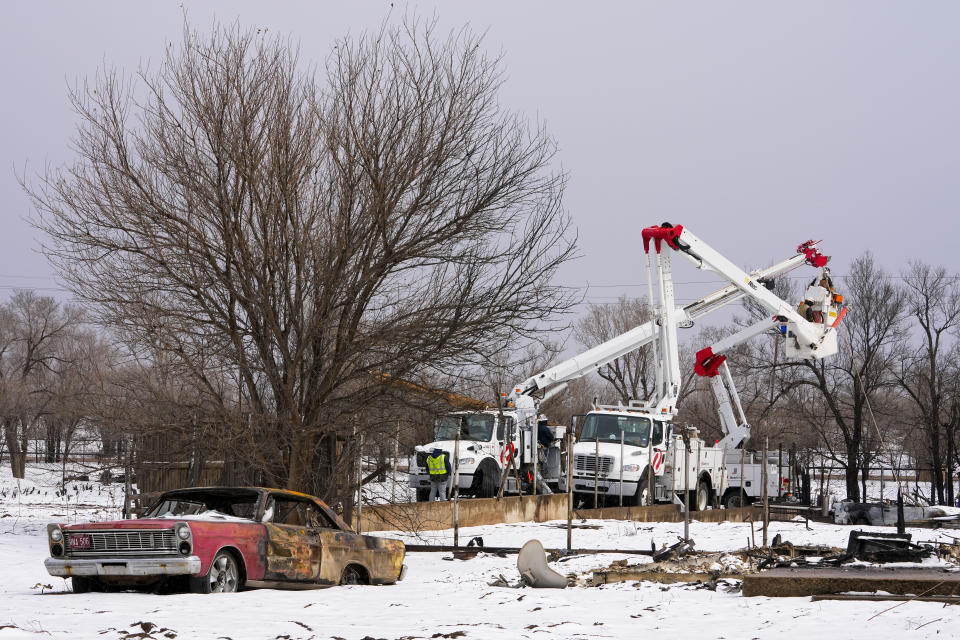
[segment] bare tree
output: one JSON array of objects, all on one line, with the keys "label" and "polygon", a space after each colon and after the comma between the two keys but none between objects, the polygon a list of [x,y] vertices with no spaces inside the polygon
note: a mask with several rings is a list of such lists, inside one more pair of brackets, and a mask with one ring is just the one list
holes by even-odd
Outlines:
[{"label": "bare tree", "polygon": [[[902,360],[903,335],[905,314],[904,293],[876,263],[872,255],[868,252],[853,260],[849,276],[844,278],[845,294],[853,307],[841,326],[840,352],[835,356],[821,360],[806,360],[787,364],[797,375],[795,385],[798,390],[794,405],[819,432],[829,456],[844,467],[847,497],[854,500],[862,498],[857,474],[864,473],[864,487],[869,464],[874,453],[867,444],[872,441],[867,430],[874,428],[867,405],[868,401],[876,404],[881,394],[894,388],[893,368]],[[812,394],[804,391],[811,388],[817,392]]]},{"label": "bare tree", "polygon": [[[575,325],[573,335],[580,344],[587,348],[592,348],[649,321],[650,317],[649,306],[645,298],[629,298],[623,296],[613,303],[591,304],[586,313]],[[626,354],[596,371],[600,377],[611,385],[619,400],[625,403],[632,399],[647,399],[654,391],[656,356],[650,344]]]},{"label": "bare tree", "polygon": [[[143,69],[130,81],[110,70],[70,94],[80,121],[75,141],[78,160],[26,187],[39,211],[37,226],[47,233],[46,251],[73,292],[98,312],[99,319],[142,351],[154,348],[177,361],[232,426],[228,435],[254,452],[268,482],[303,490],[319,486],[335,493],[348,449],[337,445],[350,437],[357,417],[383,391],[384,381],[447,374],[482,363],[517,340],[536,338],[544,320],[570,307],[568,291],[550,283],[556,268],[573,254],[568,220],[561,207],[564,178],[550,169],[556,146],[547,134],[499,106],[502,60],[484,54],[480,39],[465,30],[440,38],[432,25],[415,21],[337,43],[326,65],[326,85],[301,65],[294,47],[251,31],[217,27],[207,39],[186,28],[182,48],[171,47],[158,70]],[[223,382],[239,381],[228,394]]]},{"label": "bare tree", "polygon": [[899,383],[920,414],[931,472],[931,498],[942,504],[946,501],[953,502],[953,476],[955,449],[953,422],[948,415],[951,407],[947,395],[951,384],[949,362],[945,355],[950,351],[954,333],[960,328],[960,283],[942,267],[934,267],[914,261],[903,275],[906,289],[905,306],[919,327],[920,346],[903,362],[897,374]]},{"label": "bare tree", "polygon": [[64,360],[63,343],[78,326],[82,317],[81,310],[71,305],[62,305],[50,297],[40,296],[31,290],[16,291],[0,312],[0,417],[2,421],[6,446],[11,457],[11,467],[15,478],[24,478],[28,442],[36,429],[38,419],[46,413],[51,399],[50,381],[56,366]]}]

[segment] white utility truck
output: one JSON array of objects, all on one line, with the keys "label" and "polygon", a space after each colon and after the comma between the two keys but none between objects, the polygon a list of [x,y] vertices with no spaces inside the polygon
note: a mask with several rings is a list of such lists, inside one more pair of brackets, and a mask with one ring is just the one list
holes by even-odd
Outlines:
[{"label": "white utility truck", "polygon": [[[489,498],[497,495],[504,470],[512,457],[517,471],[507,476],[503,493],[511,494],[531,491],[534,478],[540,478],[537,487],[539,493],[550,493],[558,489],[558,480],[562,476],[560,444],[566,432],[565,426],[546,425],[546,419],[536,414],[535,408],[522,409],[511,403],[507,408],[449,413],[439,418],[434,425],[434,441],[418,448],[410,460],[410,486],[416,489],[418,501],[426,500],[429,493],[429,475],[426,468],[426,458],[435,448],[446,452],[457,478],[461,495]],[[535,441],[539,434],[543,449],[535,464],[533,459],[538,449]],[[453,455],[459,440],[459,454]],[[519,490],[517,484],[518,477],[521,483]]]},{"label": "white utility truck", "polygon": [[[420,446],[410,461],[410,485],[416,489],[418,500],[426,499],[430,484],[425,461],[432,449],[441,449],[460,462],[455,472],[461,493],[482,497],[494,496],[511,456],[519,472],[508,476],[504,492],[515,493],[537,480],[537,490],[542,493],[565,487],[565,471],[560,464],[560,441],[566,429],[548,426],[538,411],[539,404],[565,388],[568,382],[591,372],[642,346],[657,342],[661,354],[657,386],[661,392],[652,404],[632,402],[629,407],[599,407],[588,416],[575,454],[574,491],[603,492],[613,496],[621,491],[620,476],[623,472],[622,493],[636,503],[644,493],[637,490],[651,458],[658,487],[653,494],[660,499],[669,499],[688,482],[695,488],[700,480],[697,470],[705,471],[711,488],[721,485],[718,453],[697,440],[696,433],[674,433],[671,426],[679,390],[679,369],[676,340],[676,328],[693,326],[694,321],[752,292],[805,263],[826,262],[809,241],[800,246],[796,255],[774,266],[747,274],[737,270],[745,278],[683,307],[674,307],[669,255],[657,253],[660,305],[650,321],[525,380],[511,389],[502,408],[448,414],[436,422],[434,442]],[[691,461],[691,477],[686,481],[672,470],[683,464],[673,443],[687,437],[697,458]],[[458,431],[460,436],[458,456],[453,456]],[[644,231],[645,245],[649,246],[648,230]],[[661,240],[650,235],[659,249]],[[652,291],[652,277],[648,270],[648,283]],[[588,451],[588,440],[594,444],[594,451]],[[683,245],[692,235],[685,231]],[[595,451],[602,443],[603,455]]]},{"label": "white utility truck", "polygon": [[[754,463],[740,471],[740,448],[749,436],[749,429],[722,351],[764,332],[780,335],[788,358],[823,358],[837,353],[836,328],[845,311],[838,308],[842,298],[833,293],[826,258],[809,242],[799,246],[794,267],[805,262],[822,270],[806,292],[803,305],[804,315],[772,293],[758,276],[746,273],[683,227],[666,224],[645,229],[642,235],[647,256],[649,301],[657,332],[645,342],[654,342],[658,361],[654,396],[645,401],[631,401],[628,405],[598,406],[586,415],[574,452],[573,492],[593,495],[598,502],[601,496],[621,496],[625,505],[645,504],[649,490],[653,501],[681,502],[703,510],[715,497],[733,507],[761,492],[761,484],[752,480],[762,462]],[[681,382],[677,337],[678,320],[674,302],[670,251],[662,251],[663,247],[683,253],[698,268],[712,271],[729,281],[738,292],[755,300],[769,313],[767,318],[697,353],[695,372],[710,378],[717,401],[725,437],[713,446],[702,441],[695,429],[679,430],[671,425],[677,410]],[[771,476],[774,496],[779,479],[775,471]],[[733,415],[734,406],[741,416],[738,421]],[[654,297],[654,270],[658,296]]]}]

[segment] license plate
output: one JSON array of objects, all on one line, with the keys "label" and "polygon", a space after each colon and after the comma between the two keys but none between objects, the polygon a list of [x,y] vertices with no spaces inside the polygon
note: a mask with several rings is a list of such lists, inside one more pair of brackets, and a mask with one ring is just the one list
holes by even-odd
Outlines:
[{"label": "license plate", "polygon": [[91,546],[91,537],[88,535],[69,535],[69,547],[72,549],[89,549]]}]

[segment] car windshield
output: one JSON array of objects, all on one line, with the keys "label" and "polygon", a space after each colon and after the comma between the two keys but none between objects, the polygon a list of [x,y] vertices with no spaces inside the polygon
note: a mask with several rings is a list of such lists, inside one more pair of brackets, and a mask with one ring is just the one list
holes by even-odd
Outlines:
[{"label": "car windshield", "polygon": [[[629,415],[589,414],[586,418],[579,438],[580,442],[604,442],[619,443],[622,431],[624,444],[636,446],[648,446],[650,431],[650,418]],[[657,423],[654,435],[654,441],[660,440],[662,427],[660,423]]]},{"label": "car windshield", "polygon": [[258,494],[252,491],[238,492],[211,491],[207,492],[174,493],[165,495],[146,512],[142,517],[155,518],[193,516],[212,512],[240,518],[253,519],[256,513]]},{"label": "car windshield", "polygon": [[435,430],[435,440],[455,440],[458,433],[461,440],[490,441],[495,420],[493,415],[487,414],[455,414],[441,417],[437,422]]}]

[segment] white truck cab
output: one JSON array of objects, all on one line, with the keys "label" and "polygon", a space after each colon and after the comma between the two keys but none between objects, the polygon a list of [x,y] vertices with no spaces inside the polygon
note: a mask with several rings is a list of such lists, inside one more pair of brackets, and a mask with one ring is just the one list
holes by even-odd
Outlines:
[{"label": "white truck cab", "polygon": [[[497,409],[469,412],[455,412],[439,417],[434,426],[434,442],[419,446],[409,462],[410,486],[416,489],[418,502],[428,498],[430,482],[425,460],[435,448],[448,453],[451,469],[456,464],[457,485],[462,495],[487,498],[494,497],[498,492],[503,470],[513,457],[516,468],[524,470],[508,476],[505,493],[518,493],[516,477],[524,484],[533,480],[524,476],[535,468],[537,474],[549,485],[556,487],[561,477],[559,444],[565,433],[565,427],[544,425],[542,420],[524,420],[521,410],[512,407],[501,412]],[[459,451],[454,456],[459,432]],[[531,464],[534,455],[538,456],[536,465]],[[534,442],[539,437],[540,447]],[[545,492],[541,483],[541,492]]]},{"label": "white truck cab", "polygon": [[498,490],[502,468],[509,455],[519,447],[519,437],[515,426],[517,418],[514,411],[504,411],[502,421],[497,410],[486,410],[475,412],[456,412],[442,416],[436,420],[434,427],[434,441],[418,447],[409,464],[410,486],[416,489],[418,501],[427,499],[430,483],[425,460],[435,448],[447,453],[452,468],[458,433],[459,441],[457,480],[461,493],[478,497],[493,497]]},{"label": "white truck cab", "polygon": [[[600,407],[585,415],[574,450],[573,491],[589,498],[596,492],[598,500],[602,495],[609,506],[620,504],[622,491],[622,505],[637,506],[645,504],[651,474],[654,480],[652,502],[683,501],[683,493],[688,490],[696,508],[705,509],[719,488],[723,471],[722,451],[707,445],[699,438],[696,430],[688,430],[689,454],[685,453],[686,445],[683,434],[675,432],[670,422],[643,409],[614,407]],[[689,462],[689,472],[684,479],[684,467]]]}]

